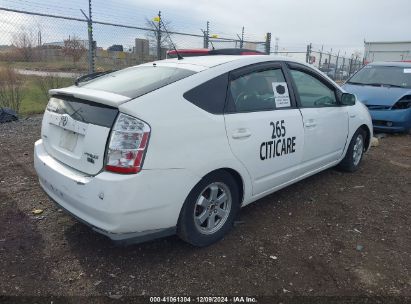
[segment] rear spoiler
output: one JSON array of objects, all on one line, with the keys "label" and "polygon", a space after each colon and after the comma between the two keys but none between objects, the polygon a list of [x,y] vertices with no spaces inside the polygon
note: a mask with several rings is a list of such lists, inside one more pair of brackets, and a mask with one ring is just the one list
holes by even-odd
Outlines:
[{"label": "rear spoiler", "polygon": [[57,95],[65,95],[74,97],[99,103],[109,106],[117,107],[122,104],[132,99],[132,98],[125,96],[105,91],[89,89],[78,87],[72,86],[67,88],[57,89],[53,89],[48,92],[51,97]]}]

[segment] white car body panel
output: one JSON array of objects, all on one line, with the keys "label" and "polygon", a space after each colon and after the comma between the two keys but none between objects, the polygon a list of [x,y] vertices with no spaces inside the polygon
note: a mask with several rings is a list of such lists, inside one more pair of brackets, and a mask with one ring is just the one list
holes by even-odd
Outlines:
[{"label": "white car body panel", "polygon": [[339,160],[343,154],[348,134],[348,118],[347,107],[325,107],[321,108],[304,108],[300,109],[303,117],[304,127],[304,133],[305,142],[303,156],[301,165],[302,169],[301,174],[307,171],[310,171],[323,166],[331,162]]},{"label": "white car body panel", "polygon": [[[253,113],[242,113],[225,115],[227,135],[233,153],[237,158],[248,170],[253,182],[253,195],[257,195],[298,176],[298,167],[303,156],[304,138],[302,121],[299,109],[290,109],[292,110],[264,111]],[[274,130],[270,122],[281,125],[282,120],[285,133],[280,129],[280,137],[273,133]],[[287,144],[287,141],[293,144],[292,151],[281,152],[283,143]]]},{"label": "white car body panel", "polygon": [[[91,168],[70,166],[70,159],[64,159],[64,153],[57,148],[50,150],[51,143],[44,137],[35,144],[34,157],[35,168],[39,176],[40,184],[51,198],[71,213],[113,239],[127,238],[130,234],[175,229],[183,203],[191,190],[204,176],[213,171],[224,168],[235,171],[241,178],[243,185],[243,206],[295,182],[339,163],[345,155],[350,140],[360,126],[366,125],[372,134],[372,123],[367,109],[358,102],[353,106],[322,109],[294,109],[261,112],[257,115],[241,114],[215,115],[201,109],[185,99],[183,93],[219,75],[247,65],[268,61],[290,61],[290,58],[266,56],[205,56],[188,58],[180,61],[174,59],[155,62],[156,66],[183,66],[199,73],[134,99],[113,93],[74,87],[52,90],[50,94],[66,94],[118,108],[120,112],[136,117],[150,125],[151,131],[142,171],[136,174],[124,175],[100,170],[104,165],[104,157],[97,166]],[[295,152],[265,160],[260,159],[261,144],[272,140],[272,129],[269,122],[285,121],[286,137],[295,137]],[[71,127],[88,129],[81,141],[87,141],[87,147],[98,147],[92,153],[101,153],[103,141],[107,141],[110,129],[93,125],[84,126],[78,123]],[[53,124],[53,119],[57,121],[59,117],[46,112],[42,126]],[[232,138],[241,128],[252,135],[244,138]],[[316,127],[307,129],[304,124],[315,119]],[[75,157],[81,157],[74,148]],[[60,153],[57,160],[54,153]],[[60,137],[56,132],[53,137]],[[87,134],[94,128],[94,132]]]}]

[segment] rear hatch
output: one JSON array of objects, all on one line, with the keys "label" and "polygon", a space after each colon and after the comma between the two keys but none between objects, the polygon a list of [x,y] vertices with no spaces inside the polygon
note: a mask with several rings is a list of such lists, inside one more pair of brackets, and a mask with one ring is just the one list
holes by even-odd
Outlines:
[{"label": "rear hatch", "polygon": [[119,113],[118,106],[130,100],[158,89],[164,86],[194,74],[193,70],[181,68],[174,62],[164,66],[160,63],[133,67],[111,73],[83,83],[79,83],[75,86],[50,91],[51,98],[45,112],[42,127],[42,138],[46,150],[52,157],[77,170],[90,175],[95,175],[101,171],[105,163],[105,153],[109,135]]},{"label": "rear hatch", "polygon": [[45,112],[42,125],[42,135],[43,143],[47,152],[54,158],[71,167],[87,174],[94,175],[103,169],[104,162],[104,158],[108,137],[111,129],[118,114],[118,110],[115,104],[119,104],[131,99],[127,97],[106,93],[111,96],[105,101],[95,93],[79,88],[56,90],[51,91],[52,95]]}]

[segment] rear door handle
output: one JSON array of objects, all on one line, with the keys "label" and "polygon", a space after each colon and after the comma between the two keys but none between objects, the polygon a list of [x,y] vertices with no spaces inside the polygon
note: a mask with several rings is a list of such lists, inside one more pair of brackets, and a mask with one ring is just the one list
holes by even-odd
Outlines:
[{"label": "rear door handle", "polygon": [[251,132],[247,129],[243,128],[239,129],[238,129],[232,133],[232,138],[235,139],[240,139],[247,138],[251,136]]}]

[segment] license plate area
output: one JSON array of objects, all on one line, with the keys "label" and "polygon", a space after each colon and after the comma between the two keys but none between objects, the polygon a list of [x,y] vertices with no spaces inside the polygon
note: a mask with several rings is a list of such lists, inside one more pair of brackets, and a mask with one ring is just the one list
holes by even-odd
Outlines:
[{"label": "license plate area", "polygon": [[78,134],[72,131],[67,131],[69,130],[62,129],[61,132],[61,134],[59,142],[59,147],[69,151],[72,152],[75,150],[77,144],[78,138]]}]

